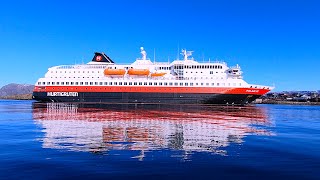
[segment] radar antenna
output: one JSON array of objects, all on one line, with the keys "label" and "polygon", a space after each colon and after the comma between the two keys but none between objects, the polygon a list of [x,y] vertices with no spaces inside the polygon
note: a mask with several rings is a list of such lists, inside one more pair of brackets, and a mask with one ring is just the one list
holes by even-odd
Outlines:
[{"label": "radar antenna", "polygon": [[181,53],[180,54],[184,56],[184,60],[188,60],[188,57],[191,56],[192,56],[193,51],[187,51],[186,49],[182,49]]}]

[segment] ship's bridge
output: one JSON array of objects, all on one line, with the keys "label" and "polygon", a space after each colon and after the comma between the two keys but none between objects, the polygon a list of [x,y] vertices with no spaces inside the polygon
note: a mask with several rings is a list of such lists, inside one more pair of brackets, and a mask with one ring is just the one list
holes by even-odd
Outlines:
[{"label": "ship's bridge", "polygon": [[171,63],[171,67],[173,65],[179,65],[177,64],[184,65],[193,65],[198,64],[200,63],[194,60],[189,59],[187,60],[176,60]]},{"label": "ship's bridge", "polygon": [[176,60],[171,63],[172,74],[173,74],[179,78],[177,79],[225,79],[228,77],[226,73],[226,71],[230,68],[228,68],[226,63],[222,62],[212,62],[200,63],[191,58],[188,57],[191,56],[193,51],[188,51],[184,50],[183,49],[181,54],[185,57],[184,58],[183,60]]}]

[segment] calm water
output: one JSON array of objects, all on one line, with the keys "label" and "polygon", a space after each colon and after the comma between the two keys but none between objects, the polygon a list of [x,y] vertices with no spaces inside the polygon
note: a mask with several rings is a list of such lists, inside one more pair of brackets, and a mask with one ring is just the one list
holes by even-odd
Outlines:
[{"label": "calm water", "polygon": [[0,101],[0,179],[68,179],[72,178],[109,179],[141,178],[150,179],[256,179],[320,179],[320,106],[261,105],[250,107],[232,107],[141,105],[102,105],[98,107],[88,104],[84,105],[55,103],[51,104],[36,104],[31,101]]}]

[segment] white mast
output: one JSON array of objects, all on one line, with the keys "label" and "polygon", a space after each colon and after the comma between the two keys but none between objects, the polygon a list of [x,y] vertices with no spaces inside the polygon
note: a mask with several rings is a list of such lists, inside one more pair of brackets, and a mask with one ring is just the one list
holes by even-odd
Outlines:
[{"label": "white mast", "polygon": [[156,58],[155,47],[154,50],[154,64],[156,62]]},{"label": "white mast", "polygon": [[142,46],[140,49],[141,50],[142,60],[146,60],[147,53],[146,52]]}]

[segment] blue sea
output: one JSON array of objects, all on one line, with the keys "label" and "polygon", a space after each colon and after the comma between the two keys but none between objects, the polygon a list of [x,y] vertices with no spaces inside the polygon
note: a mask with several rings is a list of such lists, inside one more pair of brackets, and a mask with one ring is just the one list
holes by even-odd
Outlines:
[{"label": "blue sea", "polygon": [[100,104],[37,103],[30,101],[0,100],[0,179],[152,179],[291,179],[320,179],[320,106],[280,105],[257,105],[245,107],[184,105]]}]

